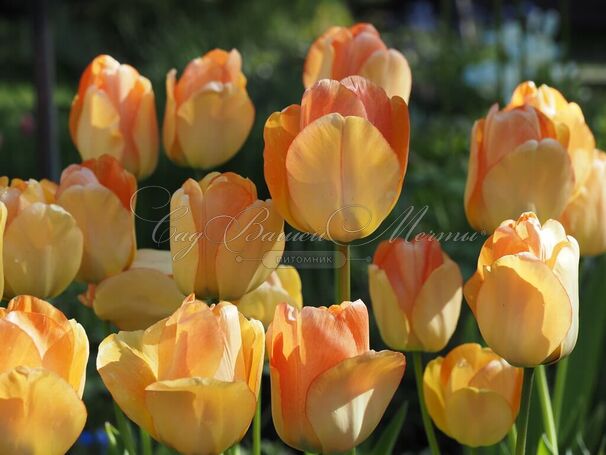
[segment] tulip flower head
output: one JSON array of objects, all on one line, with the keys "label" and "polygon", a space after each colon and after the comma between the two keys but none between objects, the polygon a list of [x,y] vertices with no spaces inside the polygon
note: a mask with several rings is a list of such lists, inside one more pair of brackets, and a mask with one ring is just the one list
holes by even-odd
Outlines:
[{"label": "tulip flower head", "polygon": [[246,89],[247,80],[241,70],[242,62],[240,53],[234,49],[229,52],[219,49],[215,49],[189,63],[180,79],[176,81],[176,70],[172,70],[167,74],[166,83],[167,98],[163,132],[164,147],[168,157],[177,164],[199,169],[208,169],[221,165],[233,157],[243,145],[251,130],[254,119],[254,108]]},{"label": "tulip flower head", "polygon": [[301,105],[292,105],[270,116],[265,125],[264,173],[272,198],[283,217],[298,230],[315,234],[334,241],[347,242],[370,235],[392,210],[400,194],[408,159],[409,127],[408,108],[403,99],[395,95],[390,99],[382,88],[358,76],[352,76],[341,81],[321,80],[304,93]]},{"label": "tulip flower head", "polygon": [[225,302],[209,306],[190,295],[174,314],[143,331],[125,332],[110,335],[100,345],[97,360],[98,371],[114,399],[128,417],[159,441],[186,455],[217,455],[239,441],[245,434],[255,413],[261,378],[264,355],[264,331],[261,322],[244,318],[233,304]]},{"label": "tulip flower head", "polygon": [[517,221],[505,220],[486,241],[480,253],[477,270],[464,287],[464,294],[478,324],[481,334],[489,346],[512,365],[530,367],[557,361],[571,352],[576,344],[578,329],[578,283],[579,249],[577,241],[566,233],[560,223],[550,219],[542,225],[534,213],[523,213]]},{"label": "tulip flower head", "polygon": [[97,283],[128,268],[134,257],[136,250],[136,243],[134,213],[137,184],[133,175],[124,169],[116,159],[109,155],[104,155],[99,158],[88,160],[79,165],[74,164],[67,167],[62,174],[56,197],[57,203],[71,213],[84,235],[84,249],[81,264],[77,279],[89,283]]},{"label": "tulip flower head", "polygon": [[405,57],[397,50],[387,48],[374,26],[367,23],[359,23],[349,27],[343,27],[335,26],[330,28],[313,43],[306,57],[303,77],[303,81],[306,88],[313,86],[317,81],[325,78],[339,80],[352,75],[359,75],[366,78],[383,88],[389,97],[400,96],[408,103],[412,81],[411,70]]},{"label": "tulip flower head", "polygon": [[0,308],[0,346],[4,347],[0,358],[0,454],[36,454],[63,455],[75,442],[84,427],[87,414],[85,406],[81,399],[85,382],[86,366],[89,353],[88,339],[83,328],[73,320],[68,320],[62,313],[47,302],[28,296],[18,296],[10,301],[7,308]]},{"label": "tulip flower head", "polygon": [[71,137],[83,160],[97,158],[105,154],[109,154],[118,160],[125,168],[139,179],[143,179],[152,174],[156,167],[158,158],[158,130],[154,95],[150,81],[138,73],[131,65],[121,64],[108,55],[99,55],[91,62],[82,75],[77,94],[72,103],[69,121]]},{"label": "tulip flower head", "polygon": [[11,182],[4,176],[0,180],[0,201],[7,207],[6,226],[4,233],[3,258],[4,266],[4,295],[11,297],[22,294],[32,295],[42,298],[53,297],[61,293],[74,279],[81,263],[83,247],[83,235],[73,216],[60,206],[55,204],[56,184],[45,180],[38,182],[32,179],[25,181],[15,178]]},{"label": "tulip flower head", "polygon": [[175,281],[183,294],[194,293],[198,296],[235,300],[260,286],[277,266],[284,250],[283,220],[270,200],[264,201],[258,200],[254,183],[236,174],[212,172],[198,182],[190,178],[172,195],[170,221],[171,231],[170,246],[173,259],[173,270]]},{"label": "tulip flower head", "polygon": [[429,414],[439,429],[462,444],[473,447],[494,445],[504,438],[516,420],[519,411],[523,376],[523,370],[512,366],[488,348],[483,348],[474,342],[457,346],[444,357],[439,357],[429,362],[423,375],[423,391]]},{"label": "tulip flower head", "polygon": [[403,351],[418,350],[434,352],[443,349],[454,332],[459,317],[462,298],[462,277],[458,266],[442,250],[438,241],[434,239],[424,238],[409,242],[399,238],[392,240],[386,240],[380,244],[374,256],[373,264],[369,266],[369,276],[370,292],[374,314],[383,340],[390,348]]},{"label": "tulip flower head", "polygon": [[401,353],[369,350],[369,326],[366,306],[359,300],[355,302],[347,302],[327,308],[303,307],[302,311],[283,303],[278,306],[272,323],[268,330],[267,339],[271,381],[272,416],[277,433],[284,442],[299,450],[327,453],[348,451],[363,442],[375,429],[400,382],[405,368],[405,358]]}]

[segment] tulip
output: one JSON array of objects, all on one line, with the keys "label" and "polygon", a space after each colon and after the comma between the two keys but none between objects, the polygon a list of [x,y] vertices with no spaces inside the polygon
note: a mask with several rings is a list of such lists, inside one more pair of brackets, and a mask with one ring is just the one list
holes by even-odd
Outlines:
[{"label": "tulip", "polygon": [[369,282],[373,311],[383,340],[390,348],[403,351],[414,350],[434,352],[443,349],[454,332],[459,317],[462,298],[462,277],[458,266],[442,250],[438,241],[430,238],[420,238],[411,242],[400,239],[383,241],[379,246],[374,256],[373,264],[369,266]]},{"label": "tulip", "polygon": [[138,73],[131,65],[121,64],[108,55],[99,55],[88,66],[81,77],[78,92],[72,103],[69,121],[71,137],[83,160],[97,158],[105,154],[109,154],[117,159],[125,168],[139,179],[143,179],[152,174],[156,167],[158,158],[158,130],[154,95],[150,81]]},{"label": "tulip", "polygon": [[[4,232],[6,223],[7,215],[7,209],[4,203],[0,202],[0,258],[2,258],[3,252],[3,244]],[[4,290],[4,270],[3,265],[1,260],[0,263],[0,302],[3,296]]]},{"label": "tulip", "polygon": [[523,370],[510,365],[491,350],[474,343],[466,343],[455,348],[445,357],[439,357],[429,362],[423,375],[423,390],[429,413],[439,429],[462,444],[473,447],[494,445],[503,439],[515,422],[520,406]]},{"label": "tulip", "polygon": [[329,29],[314,42],[309,50],[305,62],[303,78],[304,86],[308,88],[321,79],[325,78],[339,80],[352,75],[361,75],[383,88],[389,97],[400,96],[408,103],[412,81],[411,70],[405,57],[397,50],[387,48],[374,26],[366,23],[359,23],[351,27],[342,27],[334,26]]},{"label": "tulip", "polygon": [[324,79],[305,91],[301,105],[292,105],[280,112],[273,113],[266,122],[265,131],[264,169],[266,182],[279,211],[291,225],[301,231],[312,233],[334,241],[347,242],[368,236],[377,228],[393,208],[400,194],[408,159],[409,125],[407,104],[399,96],[388,98],[383,89],[357,75],[338,82]]},{"label": "tulip", "polygon": [[163,136],[164,147],[168,157],[178,165],[201,169],[208,169],[221,165],[233,157],[243,145],[253,125],[255,111],[246,89],[247,80],[241,70],[242,61],[240,53],[234,48],[229,52],[219,49],[215,49],[189,63],[180,79],[176,81],[176,69],[171,70],[167,75],[166,82],[167,101],[164,119]]},{"label": "tulip", "polygon": [[285,443],[299,450],[327,453],[348,451],[364,441],[375,429],[400,382],[405,368],[405,358],[401,353],[369,350],[369,326],[367,309],[363,302],[359,300],[354,302],[346,302],[326,308],[303,307],[301,311],[284,303],[278,305],[273,321],[267,332],[267,345],[270,369],[272,413],[274,424],[278,434]]},{"label": "tulip", "polygon": [[606,153],[601,151],[595,151],[591,169],[583,185],[574,198],[570,201],[560,219],[566,231],[572,233],[579,243],[581,255],[597,255],[606,252]]},{"label": "tulip", "polygon": [[477,270],[464,287],[464,294],[477,322],[483,338],[492,349],[512,365],[528,367],[554,362],[569,354],[575,346],[578,330],[578,283],[579,249],[577,241],[566,233],[561,224],[554,220],[549,220],[542,225],[534,213],[523,213],[517,221],[505,220],[485,242],[479,256]]},{"label": "tulip", "polygon": [[172,316],[153,325],[144,331],[124,332],[110,335],[100,345],[97,360],[97,368],[103,381],[117,403],[128,417],[159,441],[186,455],[202,455],[219,454],[243,438],[255,413],[262,373],[264,353],[264,332],[261,322],[244,318],[231,303],[224,302],[210,306],[189,296]]},{"label": "tulip", "polygon": [[89,283],[97,283],[128,268],[134,257],[136,250],[135,223],[134,219],[135,195],[137,187],[136,179],[120,165],[117,160],[109,155],[104,155],[99,158],[88,160],[79,165],[70,165],[63,171],[57,194],[57,203],[71,213],[84,235],[84,249],[80,269],[77,276],[79,280]]},{"label": "tulip", "polygon": [[210,297],[230,300],[235,300],[260,286],[277,266],[284,250],[283,221],[270,200],[265,201],[257,200],[256,186],[251,181],[233,173],[212,172],[198,182],[190,178],[172,196],[171,203],[170,226],[171,230],[170,247],[173,258],[173,270],[175,281],[183,294],[195,293],[198,297]]},{"label": "tulip", "polygon": [[0,358],[0,453],[13,454],[57,455],[66,453],[76,440],[83,429],[86,419],[86,409],[81,399],[84,387],[89,348],[84,328],[73,320],[68,320],[61,312],[45,301],[29,296],[19,296],[10,301],[7,308],[0,308],[0,345],[10,349],[3,349]]},{"label": "tulip", "polygon": [[3,256],[4,268],[4,292],[10,297],[21,294],[28,294],[42,298],[53,297],[61,293],[73,280],[80,266],[83,248],[83,235],[73,216],[61,207],[55,204],[56,185],[48,181],[38,182],[32,179],[25,181],[16,178],[10,182],[4,176],[0,181],[0,201],[6,205],[7,211]]},{"label": "tulip", "polygon": [[534,107],[527,105],[498,111],[498,105],[493,105],[486,118],[475,122],[472,132],[468,173],[465,191],[465,209],[468,220],[472,227],[492,232],[505,219],[518,217],[523,211],[534,211],[541,221],[560,216],[574,191],[575,177],[572,163],[567,151],[569,134],[566,126],[555,123]]},{"label": "tulip", "polygon": [[284,302],[299,309],[302,307],[302,287],[300,277],[295,267],[280,265],[258,288],[246,294],[239,300],[234,302],[238,307],[239,311],[248,318],[252,318],[262,322],[265,328],[269,327],[278,304]]}]

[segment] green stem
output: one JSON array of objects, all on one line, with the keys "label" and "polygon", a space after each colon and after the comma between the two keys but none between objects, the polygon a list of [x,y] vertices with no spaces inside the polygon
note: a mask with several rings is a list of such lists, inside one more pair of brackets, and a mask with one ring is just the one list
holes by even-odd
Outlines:
[{"label": "green stem", "polygon": [[150,436],[146,431],[141,428],[140,429],[140,440],[141,450],[143,455],[152,455],[153,453],[153,449],[152,442]]},{"label": "green stem", "polygon": [[261,388],[257,399],[257,406],[255,416],[253,422],[253,438],[252,455],[261,455],[261,440],[262,442],[261,433],[262,419],[261,396]]},{"label": "green stem", "polygon": [[532,393],[532,388],[534,376],[534,368],[524,368],[524,374],[520,410],[518,418],[518,434],[516,444],[516,448],[515,455],[525,455],[526,449],[526,444],[528,425],[530,410],[530,405]]},{"label": "green stem", "polygon": [[130,425],[123,413],[116,403],[114,401],[114,410],[117,423],[118,430],[126,452],[129,455],[137,455],[136,447],[131,426]]},{"label": "green stem", "polygon": [[561,415],[562,408],[568,369],[569,358],[566,357],[558,362],[556,373],[556,377],[554,389],[553,405],[553,409],[556,431],[559,431],[560,427]]},{"label": "green stem", "polygon": [[536,368],[537,372],[537,390],[542,413],[543,423],[548,440],[552,447],[552,452],[554,455],[558,455],[558,446],[557,435],[549,389],[546,376],[545,367],[542,365]]},{"label": "green stem", "polygon": [[509,451],[512,455],[515,451],[516,444],[517,438],[517,429],[514,423],[508,433],[507,437],[509,449]]},{"label": "green stem", "polygon": [[344,264],[339,268],[335,268],[335,289],[336,303],[340,304],[344,301],[349,301],[351,297],[350,296],[350,248],[348,244],[339,244],[335,243],[335,251],[344,257]]},{"label": "green stem", "polygon": [[421,352],[416,351],[412,352],[413,366],[415,376],[419,402],[421,410],[422,418],[431,453],[433,455],[440,455],[440,450],[437,441],[433,425],[428,413],[423,392],[423,372]]}]

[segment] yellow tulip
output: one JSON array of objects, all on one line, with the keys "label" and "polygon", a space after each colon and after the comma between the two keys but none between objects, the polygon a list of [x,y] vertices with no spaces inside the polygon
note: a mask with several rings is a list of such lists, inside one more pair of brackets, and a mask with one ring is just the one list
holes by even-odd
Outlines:
[{"label": "yellow tulip", "polygon": [[277,305],[283,302],[300,309],[302,306],[302,289],[301,280],[295,267],[290,266],[280,265],[259,287],[246,294],[240,299],[234,302],[238,307],[239,311],[247,317],[261,321],[266,328],[269,326],[273,318]]},{"label": "yellow tulip", "polygon": [[578,332],[578,283],[579,249],[577,241],[566,233],[560,223],[550,219],[542,225],[533,213],[523,213],[517,221],[505,220],[483,246],[478,261],[477,270],[464,287],[464,293],[468,303],[477,320],[481,334],[489,346],[512,365],[530,367],[557,361],[571,352],[575,346]]},{"label": "yellow tulip", "polygon": [[82,75],[77,94],[72,103],[69,121],[71,137],[83,160],[97,158],[105,154],[109,154],[118,160],[125,168],[139,179],[143,179],[152,174],[156,167],[158,158],[158,130],[153,89],[149,80],[138,73],[131,65],[121,64],[108,55],[99,55],[91,62]]},{"label": "yellow tulip", "polygon": [[315,234],[331,240],[347,242],[368,236],[377,228],[393,208],[400,194],[408,159],[409,127],[408,108],[403,99],[397,96],[389,98],[382,89],[371,82],[358,76],[352,76],[341,81],[321,80],[304,93],[301,105],[292,105],[280,112],[273,113],[266,122],[265,129],[264,171],[267,184],[278,209],[284,218],[298,230]]},{"label": "yellow tulip", "polygon": [[138,330],[147,328],[156,322],[171,315],[174,311],[178,309],[185,297],[179,290],[172,276],[172,260],[169,251],[142,249],[137,251],[137,256],[129,269],[106,279],[89,290],[88,297],[95,313],[100,319],[109,321],[122,330]]},{"label": "yellow tulip", "polygon": [[[3,254],[4,232],[6,224],[7,214],[7,209],[3,202],[0,202],[0,258],[2,258]],[[4,272],[3,261],[0,260],[0,302],[3,296],[4,290]]]},{"label": "yellow tulip", "polygon": [[0,351],[0,454],[60,455],[66,453],[76,440],[84,427],[86,419],[86,409],[81,399],[85,382],[86,367],[89,351],[88,340],[83,328],[73,320],[68,320],[62,313],[47,302],[28,296],[19,296],[10,301],[7,308],[0,308],[0,346],[11,348]]},{"label": "yellow tulip", "polygon": [[462,298],[462,277],[458,266],[442,250],[438,241],[426,238],[409,242],[402,239],[386,240],[379,245],[374,256],[373,264],[369,266],[369,282],[373,311],[383,340],[390,348],[402,351],[417,350],[433,352],[443,349],[454,332],[459,317]]},{"label": "yellow tulip", "polygon": [[173,258],[173,273],[180,290],[185,294],[195,293],[198,297],[217,297],[221,299],[235,300],[260,286],[277,266],[284,250],[283,220],[274,207],[271,200],[264,201],[258,200],[254,183],[233,173],[214,173],[207,174],[199,183],[190,178],[172,196],[171,203],[170,226],[171,230],[170,247]]},{"label": "yellow tulip", "polygon": [[70,165],[62,173],[61,182],[57,191],[57,203],[71,213],[84,235],[84,249],[80,269],[77,276],[79,280],[89,283],[97,283],[128,268],[134,257],[136,250],[135,226],[134,213],[137,184],[134,176],[124,169],[117,160],[109,155],[103,155],[99,158],[88,160],[79,165]]},{"label": "yellow tulip", "polygon": [[277,433],[284,442],[299,450],[327,453],[342,452],[350,450],[364,441],[375,429],[399,384],[405,370],[405,358],[401,353],[369,350],[369,331],[368,312],[362,301],[347,302],[327,308],[303,307],[302,311],[283,303],[278,305],[273,321],[267,332],[267,345],[270,367],[272,414]]},{"label": "yellow tulip", "polygon": [[10,297],[21,294],[28,294],[42,298],[53,297],[61,293],[75,278],[81,263],[83,247],[83,235],[72,215],[55,203],[55,195],[56,185],[47,181],[38,182],[31,179],[27,181],[14,179],[9,183],[7,178],[3,176],[0,180],[0,201],[7,206],[7,217],[4,235],[3,257],[4,267],[4,293]]},{"label": "yellow tulip", "polygon": [[244,318],[233,304],[223,302],[209,307],[204,302],[198,301],[192,296],[185,299],[182,306],[170,317],[155,324],[144,331],[124,332],[110,335],[100,344],[97,360],[97,368],[106,386],[125,414],[159,441],[186,455],[204,455],[219,454],[243,438],[255,413],[261,378],[264,354],[264,331],[261,322]]},{"label": "yellow tulip", "polygon": [[367,23],[359,23],[349,27],[334,26],[330,28],[313,43],[307,55],[304,68],[303,81],[306,88],[310,87],[319,80],[326,78],[340,80],[348,76],[357,75],[363,76],[383,88],[389,97],[400,96],[408,103],[412,81],[411,70],[405,57],[397,50],[387,48],[374,26]]},{"label": "yellow tulip", "polygon": [[595,151],[591,169],[583,185],[573,199],[570,201],[560,219],[567,232],[571,233],[578,241],[582,255],[597,255],[606,252],[606,153],[602,151]]},{"label": "yellow tulip", "polygon": [[462,444],[472,447],[495,445],[508,433],[515,421],[519,410],[523,375],[523,370],[512,366],[489,349],[474,343],[467,343],[459,346],[450,351],[446,357],[439,357],[428,363],[423,376],[423,390],[429,414],[439,429]]},{"label": "yellow tulip", "polygon": [[171,70],[167,75],[166,82],[167,101],[164,119],[163,136],[164,147],[168,157],[177,164],[194,168],[207,169],[221,165],[233,157],[243,145],[253,125],[255,111],[246,89],[247,80],[241,70],[242,60],[239,52],[233,49],[229,52],[219,49],[215,49],[189,63],[180,79],[176,81],[176,69]]}]

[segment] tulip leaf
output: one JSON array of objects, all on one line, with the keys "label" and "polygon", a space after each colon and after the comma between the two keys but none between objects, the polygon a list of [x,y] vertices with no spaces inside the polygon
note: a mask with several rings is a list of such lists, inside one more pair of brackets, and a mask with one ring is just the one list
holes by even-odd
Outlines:
[{"label": "tulip leaf", "polygon": [[542,435],[539,442],[537,450],[537,455],[554,455],[555,453],[552,447],[551,446],[546,434],[542,434]]},{"label": "tulip leaf", "polygon": [[393,453],[397,441],[405,420],[408,408],[408,402],[405,402],[396,413],[381,434],[377,442],[370,453],[375,454],[389,454]]}]

